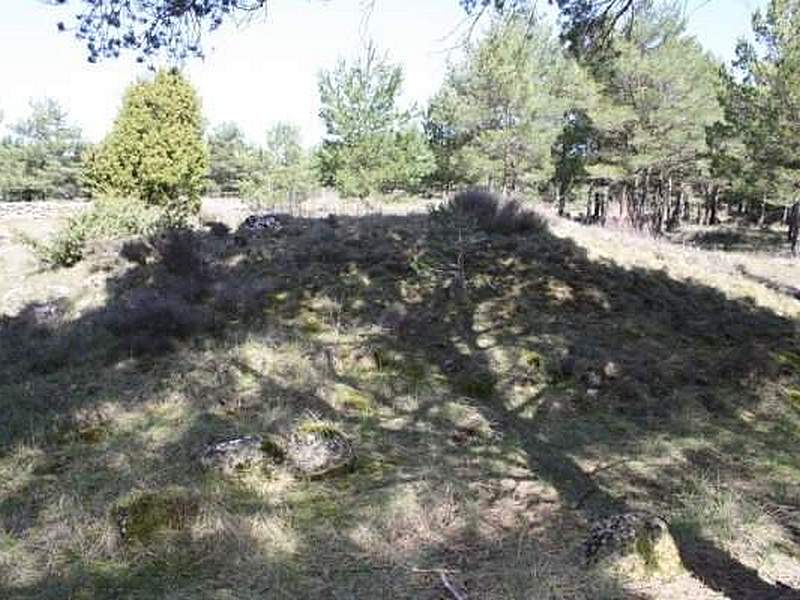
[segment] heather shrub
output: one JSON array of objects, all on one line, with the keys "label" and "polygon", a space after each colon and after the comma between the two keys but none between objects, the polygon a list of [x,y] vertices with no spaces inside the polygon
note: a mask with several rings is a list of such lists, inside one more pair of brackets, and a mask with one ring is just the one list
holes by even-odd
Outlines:
[{"label": "heather shrub", "polygon": [[486,232],[510,235],[543,230],[546,226],[542,218],[535,213],[525,209],[517,200],[502,200],[492,193],[479,190],[469,190],[458,194],[443,207],[438,210],[439,216],[448,215],[460,221],[467,221]]},{"label": "heather shrub", "polygon": [[188,303],[177,294],[151,289],[136,289],[131,291],[123,302],[106,309],[103,323],[109,331],[126,342],[132,352],[138,354],[158,354],[172,349],[172,341],[178,339],[186,339],[199,332],[209,330],[213,322],[211,312],[207,307]]}]

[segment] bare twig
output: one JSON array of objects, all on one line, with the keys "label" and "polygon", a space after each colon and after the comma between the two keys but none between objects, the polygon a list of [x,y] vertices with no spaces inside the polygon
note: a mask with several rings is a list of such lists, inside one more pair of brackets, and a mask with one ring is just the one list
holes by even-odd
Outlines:
[{"label": "bare twig", "polygon": [[439,568],[432,569],[428,569],[412,568],[411,571],[415,573],[422,574],[433,574],[452,573],[450,574],[456,573],[460,573],[460,571],[456,570],[443,569]]},{"label": "bare twig", "polygon": [[447,590],[452,595],[455,600],[466,600],[453,586],[449,581],[444,573],[445,572],[440,572],[440,578],[442,583]]}]

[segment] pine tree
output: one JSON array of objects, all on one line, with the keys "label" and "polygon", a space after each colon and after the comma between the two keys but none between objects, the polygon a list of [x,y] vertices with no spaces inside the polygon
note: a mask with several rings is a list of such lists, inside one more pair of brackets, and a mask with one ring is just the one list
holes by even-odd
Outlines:
[{"label": "pine tree", "polygon": [[11,126],[11,135],[0,143],[0,194],[10,199],[53,198],[74,198],[82,193],[79,178],[81,155],[85,146],[80,129],[69,122],[67,112],[52,98],[31,102],[31,111],[29,116]]},{"label": "pine tree", "polygon": [[214,129],[208,137],[209,161],[208,188],[210,192],[226,195],[240,195],[250,173],[257,167],[258,161],[257,151],[248,144],[241,129],[234,123],[223,123]]},{"label": "pine tree", "polygon": [[585,107],[592,82],[574,61],[564,55],[554,34],[533,15],[514,14],[509,17],[495,21],[487,35],[477,43],[468,48],[462,61],[450,68],[443,86],[432,100],[427,112],[426,130],[437,160],[437,179],[446,187],[455,183],[478,184],[508,192],[533,187],[551,178],[553,171],[552,147],[559,135],[565,112]]},{"label": "pine tree", "polygon": [[[427,145],[420,144],[410,111],[402,111],[397,106],[403,78],[401,67],[380,56],[374,45],[369,43],[362,56],[352,63],[341,59],[335,68],[321,73],[319,83],[321,106],[320,116],[325,124],[326,135],[317,157],[322,182],[331,182],[342,195],[364,198],[377,191],[385,191],[398,184],[408,187],[397,175],[404,171],[410,174],[409,184],[413,187],[433,169],[433,160]],[[405,151],[409,146],[423,155],[419,156]]]}]

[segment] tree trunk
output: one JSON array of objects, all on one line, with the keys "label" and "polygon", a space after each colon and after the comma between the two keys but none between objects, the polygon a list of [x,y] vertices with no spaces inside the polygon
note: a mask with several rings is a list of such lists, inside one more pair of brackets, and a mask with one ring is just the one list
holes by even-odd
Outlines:
[{"label": "tree trunk", "polygon": [[719,186],[715,186],[712,198],[711,213],[711,225],[718,225],[718,220],[717,216],[719,193],[720,193]]},{"label": "tree trunk", "polygon": [[790,245],[793,257],[797,255],[798,235],[800,231],[800,201],[796,201],[792,206],[789,212],[788,223],[788,241]]},{"label": "tree trunk", "polygon": [[563,218],[565,206],[564,196],[561,193],[561,185],[557,184],[555,187],[556,202],[558,209],[558,215]]}]

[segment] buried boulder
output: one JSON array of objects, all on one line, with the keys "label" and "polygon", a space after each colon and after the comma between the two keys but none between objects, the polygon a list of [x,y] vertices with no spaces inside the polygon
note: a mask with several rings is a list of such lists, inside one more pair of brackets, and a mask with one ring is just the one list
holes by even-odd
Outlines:
[{"label": "buried boulder", "polygon": [[200,463],[207,469],[221,472],[226,475],[230,475],[253,468],[261,464],[264,458],[262,447],[264,442],[261,436],[253,435],[234,438],[211,444],[205,448],[200,457]]},{"label": "buried boulder", "polygon": [[355,454],[351,441],[333,425],[321,421],[311,420],[300,424],[291,435],[286,446],[286,459],[289,466],[295,473],[310,478],[319,478],[352,470],[355,463]]},{"label": "buried boulder", "polygon": [[633,579],[640,579],[649,577],[670,578],[679,575],[684,571],[676,544],[670,533],[666,522],[661,517],[643,512],[630,512],[616,515],[596,521],[591,527],[589,535],[583,546],[587,565],[606,568],[618,576]]}]

